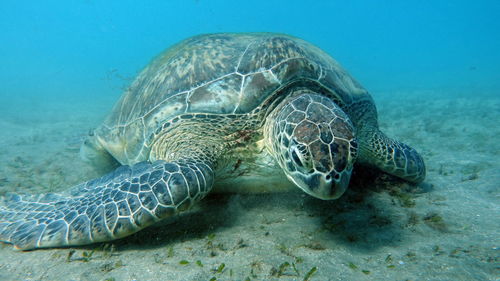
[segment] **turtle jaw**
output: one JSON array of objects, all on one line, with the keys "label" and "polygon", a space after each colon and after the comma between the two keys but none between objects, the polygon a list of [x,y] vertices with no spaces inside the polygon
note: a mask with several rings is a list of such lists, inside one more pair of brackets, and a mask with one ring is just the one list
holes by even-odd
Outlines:
[{"label": "turtle jaw", "polygon": [[321,173],[316,172],[308,175],[305,175],[300,173],[292,174],[286,173],[288,179],[306,193],[316,198],[324,200],[330,200],[337,199],[343,195],[347,188],[350,179],[351,171],[347,172],[344,172],[340,174],[336,172],[331,173],[326,175]]}]

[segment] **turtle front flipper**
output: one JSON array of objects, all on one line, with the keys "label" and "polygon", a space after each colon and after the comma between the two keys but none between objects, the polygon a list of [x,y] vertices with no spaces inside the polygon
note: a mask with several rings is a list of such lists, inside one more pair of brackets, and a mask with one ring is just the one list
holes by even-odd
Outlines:
[{"label": "turtle front flipper", "polygon": [[388,137],[378,129],[374,128],[372,129],[363,131],[360,138],[359,157],[359,162],[374,166],[387,173],[398,177],[410,182],[415,183],[421,182],[425,179],[426,171],[423,159],[419,153],[413,148],[403,143]]},{"label": "turtle front flipper", "polygon": [[19,195],[11,195],[0,204],[0,240],[14,244],[16,248],[24,250],[38,248],[79,245],[112,240],[132,234],[162,219],[187,209],[194,203],[206,195],[212,187],[214,175],[211,166],[203,162],[185,161],[156,161],[153,163],[143,162],[130,166],[122,166],[105,176],[81,184],[73,188],[68,195],[62,194],[50,194],[25,198]]}]

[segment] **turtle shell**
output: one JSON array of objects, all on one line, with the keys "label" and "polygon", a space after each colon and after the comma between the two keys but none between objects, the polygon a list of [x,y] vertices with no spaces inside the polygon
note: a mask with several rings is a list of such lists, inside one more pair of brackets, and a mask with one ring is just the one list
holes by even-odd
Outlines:
[{"label": "turtle shell", "polygon": [[146,144],[149,137],[164,123],[181,114],[198,113],[227,114],[248,114],[285,91],[279,90],[294,86],[315,87],[336,99],[343,107],[348,108],[357,100],[371,100],[365,90],[344,71],[336,61],[323,51],[308,42],[288,35],[267,33],[251,33],[235,34],[224,33],[202,35],[189,38],[168,49],[154,59],[139,75],[123,95],[103,124],[95,133],[101,145],[122,164],[131,164],[148,159],[149,150]]}]

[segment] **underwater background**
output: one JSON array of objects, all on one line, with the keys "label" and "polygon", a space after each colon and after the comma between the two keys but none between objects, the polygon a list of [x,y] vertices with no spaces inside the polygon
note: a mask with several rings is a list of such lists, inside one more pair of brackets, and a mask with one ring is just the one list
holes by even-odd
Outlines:
[{"label": "underwater background", "polygon": [[499,1],[358,1],[226,1],[222,0],[202,1],[83,1],[15,1],[3,0],[0,11],[0,53],[1,57],[0,80],[2,97],[17,95],[59,99],[68,96],[77,99],[121,94],[120,87],[128,84],[119,78],[131,78],[157,54],[169,46],[183,39],[200,33],[265,31],[288,33],[312,42],[333,56],[357,79],[372,92],[415,90],[446,90],[451,94],[466,95],[471,92],[493,94],[500,86],[499,72],[500,60],[500,38]]},{"label": "underwater background", "polygon": [[0,0],[0,197],[11,191],[33,193],[64,190],[83,181],[101,175],[79,159],[79,145],[90,129],[97,127],[138,72],[163,50],[185,38],[202,33],[229,32],[275,32],[291,34],[313,43],[331,55],[372,94],[379,110],[380,125],[385,132],[415,147],[424,157],[428,171],[426,182],[414,187],[384,175],[354,174],[349,192],[338,200],[326,202],[307,197],[300,193],[260,195],[228,195],[209,197],[193,212],[170,224],[153,227],[116,242],[81,247],[19,252],[7,244],[0,244],[0,280],[497,280],[500,275],[500,141],[500,1],[490,0],[464,1],[368,1],[261,1],[186,0],[182,1],[112,1],[70,0],[26,1]]}]

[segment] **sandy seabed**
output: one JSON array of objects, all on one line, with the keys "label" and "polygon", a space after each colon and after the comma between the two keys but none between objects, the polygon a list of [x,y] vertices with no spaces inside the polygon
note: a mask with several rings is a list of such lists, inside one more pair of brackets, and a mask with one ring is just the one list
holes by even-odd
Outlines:
[{"label": "sandy seabed", "polygon": [[[153,226],[121,240],[81,247],[39,250],[23,252],[14,250],[9,244],[0,244],[0,280],[336,280],[499,280],[500,272],[500,124],[500,98],[490,97],[451,98],[442,95],[416,92],[409,100],[404,94],[376,97],[381,128],[388,134],[415,147],[424,157],[427,167],[427,180],[418,186],[410,185],[385,175],[357,168],[347,193],[336,201],[320,201],[299,192],[253,195],[212,195],[205,199],[192,211],[170,222]],[[64,101],[39,103],[29,101],[4,102],[0,109],[0,195],[10,192],[34,193],[57,192],[100,175],[79,158],[79,144],[89,129],[98,125],[113,104],[109,99],[93,100],[85,104]]]}]

